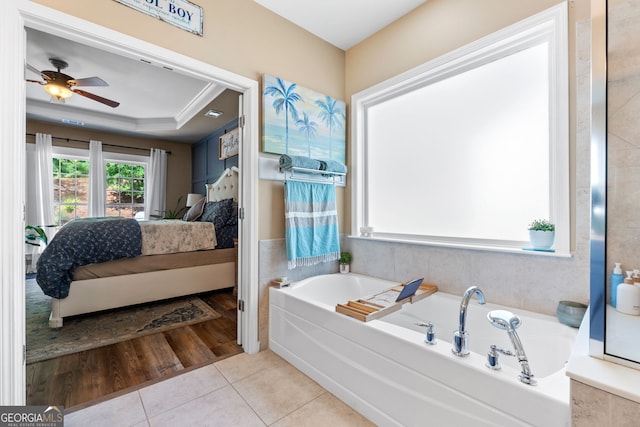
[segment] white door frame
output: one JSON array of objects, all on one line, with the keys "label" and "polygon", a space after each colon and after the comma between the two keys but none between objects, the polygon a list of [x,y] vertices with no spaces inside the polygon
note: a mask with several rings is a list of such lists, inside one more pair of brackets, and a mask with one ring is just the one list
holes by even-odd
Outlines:
[{"label": "white door frame", "polygon": [[143,41],[26,0],[3,0],[3,12],[0,16],[0,51],[2,55],[3,77],[0,82],[0,199],[5,201],[0,213],[0,230],[3,236],[0,240],[0,405],[24,405],[26,392],[24,353],[25,338],[24,311],[24,256],[25,98],[26,37],[24,28],[32,28],[82,43],[123,56],[150,58],[185,73],[220,84],[243,94],[245,125],[242,129],[244,146],[241,157],[240,206],[244,208],[245,217],[240,223],[240,252],[239,291],[245,307],[241,340],[246,353],[259,352],[258,329],[258,295],[257,200],[258,176],[258,85],[256,81]]}]

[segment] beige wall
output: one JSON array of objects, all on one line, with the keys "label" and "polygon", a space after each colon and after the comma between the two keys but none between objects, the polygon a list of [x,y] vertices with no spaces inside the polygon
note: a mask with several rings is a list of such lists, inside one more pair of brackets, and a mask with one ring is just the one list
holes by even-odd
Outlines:
[{"label": "beige wall", "polygon": [[[265,72],[339,99],[344,99],[344,52],[273,13],[251,0],[211,0],[195,2],[203,8],[203,37],[197,36],[136,11],[111,0],[73,1],[46,0],[32,0],[35,2],[194,58],[258,81]],[[259,239],[284,237],[284,215],[283,188],[281,183],[265,181],[259,184]],[[341,192],[339,208],[343,198]]]},{"label": "beige wall", "polygon": [[375,84],[408,70],[534,14],[561,2],[557,0],[514,1],[508,0],[429,0],[424,4],[346,52],[346,67],[345,88],[347,97]]},{"label": "beige wall", "polygon": [[[191,189],[191,146],[187,144],[162,140],[142,138],[74,127],[53,124],[35,120],[27,120],[26,125],[26,132],[31,134],[40,133],[46,133],[56,137],[74,139],[86,141],[91,140],[98,140],[106,144],[123,145],[128,147],[164,149],[171,152],[167,162],[167,198],[166,208],[173,210],[176,206],[177,201],[180,196],[184,196],[181,202],[182,207],[185,203],[186,195]],[[118,152],[139,155],[148,155],[148,152],[137,150],[125,150],[112,147],[104,147],[104,151]],[[53,140],[54,145],[66,146],[74,148],[88,149],[88,145],[86,144]],[[35,137],[27,137],[27,143],[35,143]]]}]

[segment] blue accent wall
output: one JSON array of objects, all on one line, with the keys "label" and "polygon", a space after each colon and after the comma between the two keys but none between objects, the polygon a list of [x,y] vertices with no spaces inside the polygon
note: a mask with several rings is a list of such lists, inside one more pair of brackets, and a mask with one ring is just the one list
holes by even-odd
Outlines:
[{"label": "blue accent wall", "polygon": [[232,130],[238,127],[238,119],[235,118],[222,127],[218,129],[192,146],[192,192],[201,194],[205,194],[205,184],[215,182],[225,169],[234,166],[238,167],[238,156],[233,156],[219,161],[219,137]]}]

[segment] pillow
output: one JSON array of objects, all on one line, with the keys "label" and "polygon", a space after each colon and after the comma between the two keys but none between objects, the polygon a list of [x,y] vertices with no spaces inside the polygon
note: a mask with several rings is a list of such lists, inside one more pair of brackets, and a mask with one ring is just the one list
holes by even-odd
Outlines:
[{"label": "pillow", "polygon": [[192,206],[188,210],[183,217],[183,221],[195,221],[200,218],[203,213],[204,207],[205,207],[206,199],[202,198]]},{"label": "pillow", "polygon": [[213,202],[207,202],[204,207],[204,211],[198,220],[201,221],[212,222],[216,230],[216,236],[218,243],[216,249],[233,247],[233,228],[237,228],[237,210],[234,210],[234,200],[231,198]]},{"label": "pillow", "polygon": [[216,229],[216,236],[217,242],[216,249],[233,248],[234,246],[234,238],[237,238],[238,230],[237,224],[235,225],[226,225],[220,229]]}]

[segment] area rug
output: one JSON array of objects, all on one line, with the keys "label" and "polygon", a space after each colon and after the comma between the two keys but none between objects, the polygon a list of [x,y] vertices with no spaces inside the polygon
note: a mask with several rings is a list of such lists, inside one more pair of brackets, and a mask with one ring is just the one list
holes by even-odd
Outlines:
[{"label": "area rug", "polygon": [[192,296],[116,309],[92,314],[74,316],[64,319],[64,327],[55,329],[49,328],[48,323],[52,299],[44,294],[34,279],[26,279],[26,362],[30,363],[107,345],[158,332],[217,318],[219,314],[197,296]]}]

